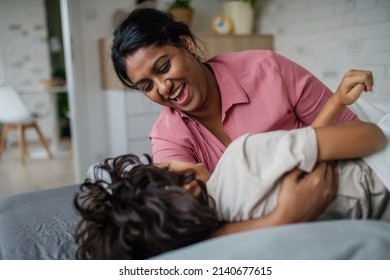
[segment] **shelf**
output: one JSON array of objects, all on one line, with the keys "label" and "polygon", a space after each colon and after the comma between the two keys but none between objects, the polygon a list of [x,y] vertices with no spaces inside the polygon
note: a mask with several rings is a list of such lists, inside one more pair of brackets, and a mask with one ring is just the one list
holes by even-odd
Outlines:
[{"label": "shelf", "polygon": [[209,34],[203,33],[205,34],[197,34],[198,37],[204,45],[206,58],[209,58],[219,54],[227,52],[248,50],[259,49],[266,49],[273,50],[273,35],[250,34],[252,35],[221,35]]}]

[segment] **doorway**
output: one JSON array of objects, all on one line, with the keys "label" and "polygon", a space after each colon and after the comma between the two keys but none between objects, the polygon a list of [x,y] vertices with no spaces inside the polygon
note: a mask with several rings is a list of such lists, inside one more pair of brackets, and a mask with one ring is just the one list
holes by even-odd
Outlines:
[{"label": "doorway", "polygon": [[47,82],[52,84],[47,86],[57,87],[56,96],[56,111],[58,122],[58,130],[59,140],[71,142],[70,113],[68,98],[68,92],[66,86],[66,74],[63,42],[61,14],[60,0],[45,0],[47,27],[50,54],[51,74],[51,79]]}]

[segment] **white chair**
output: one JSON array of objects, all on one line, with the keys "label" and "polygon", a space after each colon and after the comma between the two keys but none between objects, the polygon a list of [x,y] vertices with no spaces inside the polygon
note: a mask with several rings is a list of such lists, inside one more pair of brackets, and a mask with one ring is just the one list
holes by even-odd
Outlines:
[{"label": "white chair", "polygon": [[41,131],[36,120],[36,116],[31,112],[29,110],[22,100],[18,93],[13,87],[6,85],[0,85],[0,121],[3,125],[0,142],[0,159],[6,142],[8,132],[15,128],[18,132],[20,156],[21,163],[24,164],[27,157],[27,151],[25,135],[25,130],[28,128],[34,128],[36,131],[42,144],[46,150],[50,159],[54,158],[53,157],[48,144]]}]

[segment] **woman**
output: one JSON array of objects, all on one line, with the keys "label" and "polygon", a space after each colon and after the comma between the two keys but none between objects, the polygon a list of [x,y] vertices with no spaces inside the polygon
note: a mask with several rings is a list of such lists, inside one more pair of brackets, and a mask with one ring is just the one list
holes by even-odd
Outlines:
[{"label": "woman", "polygon": [[[212,172],[217,162],[226,148],[233,140],[246,133],[255,134],[272,130],[297,128],[310,125],[325,103],[333,103],[332,92],[306,70],[272,51],[251,51],[219,55],[204,63],[199,59],[196,38],[185,24],[173,21],[171,14],[152,9],[141,9],[133,11],[115,31],[112,49],[112,58],[115,70],[120,80],[130,88],[141,90],[149,99],[163,106],[160,116],[150,134],[154,162],[165,162],[173,159],[196,163],[203,163]],[[333,199],[337,188],[333,169],[326,164],[320,164],[314,171],[303,179],[294,173],[286,176],[282,183],[282,191],[286,194],[284,201],[279,201],[289,215],[275,219],[255,219],[236,226],[248,229],[288,222],[306,221],[317,217]],[[372,90],[372,77],[370,72],[360,71],[352,71],[346,77],[356,83],[363,84],[366,91]],[[356,115],[344,108],[338,117],[337,122],[356,119]],[[302,205],[299,209],[294,205]]]}]

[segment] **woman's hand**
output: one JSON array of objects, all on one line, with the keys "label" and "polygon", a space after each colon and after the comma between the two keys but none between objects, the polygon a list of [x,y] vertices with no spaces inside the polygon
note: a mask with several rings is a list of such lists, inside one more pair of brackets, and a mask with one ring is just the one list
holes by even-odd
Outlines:
[{"label": "woman's hand", "polygon": [[329,163],[323,162],[318,164],[311,173],[302,176],[302,171],[295,169],[286,175],[283,179],[279,195],[277,208],[275,209],[273,214],[280,223],[285,224],[308,221],[316,219],[328,206],[333,200],[337,192],[338,184],[338,176],[335,167]]},{"label": "woman's hand", "polygon": [[373,76],[371,71],[359,70],[350,70],[344,74],[343,79],[340,84],[335,93],[334,97],[334,101],[341,106],[345,106],[350,105],[356,101],[360,96],[363,91],[367,92],[371,92],[373,88]]}]

